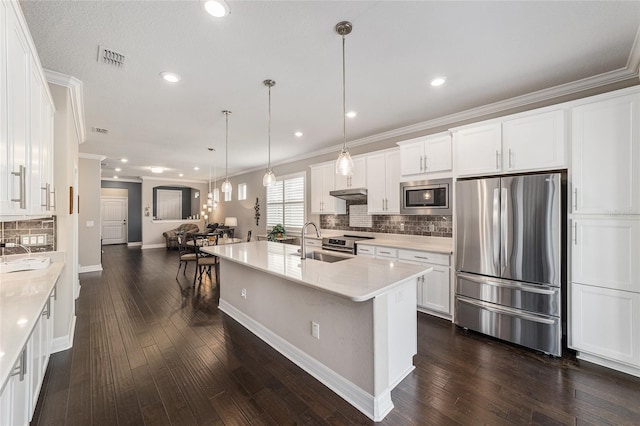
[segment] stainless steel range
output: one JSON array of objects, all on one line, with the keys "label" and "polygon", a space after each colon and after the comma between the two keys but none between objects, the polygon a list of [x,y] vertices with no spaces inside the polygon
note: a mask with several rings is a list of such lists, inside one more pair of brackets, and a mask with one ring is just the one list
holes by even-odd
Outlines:
[{"label": "stainless steel range", "polygon": [[333,237],[324,237],[322,240],[322,249],[347,253],[353,254],[357,254],[357,245],[354,243],[357,241],[371,239],[374,237],[357,236],[351,235],[343,235],[345,236]]}]

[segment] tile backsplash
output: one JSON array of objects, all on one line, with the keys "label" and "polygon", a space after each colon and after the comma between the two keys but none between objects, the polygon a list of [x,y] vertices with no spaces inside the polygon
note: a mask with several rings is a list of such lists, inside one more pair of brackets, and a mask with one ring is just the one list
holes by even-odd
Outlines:
[{"label": "tile backsplash", "polygon": [[347,202],[347,214],[339,215],[320,215],[320,224],[321,228],[339,230],[399,234],[442,237],[452,238],[452,215],[371,215],[371,227],[357,226],[359,227],[350,226],[350,214],[351,208],[355,205],[357,210],[362,209],[362,204],[358,204]]},{"label": "tile backsplash", "polygon": [[[54,217],[13,221],[5,222],[0,222],[0,241],[7,243],[21,243],[21,237],[27,235],[46,235],[46,244],[40,245],[29,245],[30,252],[48,252],[56,250],[56,218]],[[25,253],[24,249],[20,247],[13,247],[11,248],[0,248],[0,256]]]}]

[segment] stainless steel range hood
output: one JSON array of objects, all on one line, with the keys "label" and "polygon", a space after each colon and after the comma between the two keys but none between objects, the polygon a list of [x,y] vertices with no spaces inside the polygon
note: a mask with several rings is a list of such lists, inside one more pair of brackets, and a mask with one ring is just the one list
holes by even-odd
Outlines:
[{"label": "stainless steel range hood", "polygon": [[367,188],[350,188],[348,189],[330,191],[330,195],[335,197],[349,201],[367,200]]}]

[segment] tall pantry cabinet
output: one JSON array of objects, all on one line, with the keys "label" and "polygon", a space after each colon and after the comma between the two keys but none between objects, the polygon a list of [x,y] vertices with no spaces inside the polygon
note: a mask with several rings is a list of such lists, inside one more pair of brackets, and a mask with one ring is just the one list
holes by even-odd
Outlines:
[{"label": "tall pantry cabinet", "polygon": [[572,158],[570,172],[570,228],[569,232],[570,272],[570,347],[577,350],[580,358],[640,376],[640,90],[636,87],[598,96],[577,104],[571,108],[572,136]]}]

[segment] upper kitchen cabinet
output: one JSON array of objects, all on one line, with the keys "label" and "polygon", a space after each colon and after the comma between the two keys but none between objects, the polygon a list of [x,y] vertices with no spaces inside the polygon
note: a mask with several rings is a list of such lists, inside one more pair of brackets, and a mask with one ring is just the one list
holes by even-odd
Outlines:
[{"label": "upper kitchen cabinet", "polygon": [[572,161],[571,168],[572,196],[572,213],[587,214],[626,215],[640,214],[640,93],[634,93],[613,97],[609,94],[602,99],[572,108]]},{"label": "upper kitchen cabinet", "polygon": [[502,167],[505,172],[549,169],[566,167],[565,118],[565,113],[562,109],[508,120],[502,122]]},{"label": "upper kitchen cabinet", "polygon": [[334,162],[310,166],[311,170],[311,214],[342,214],[346,213],[346,201],[330,196],[329,192],[335,189],[336,179],[335,166]]},{"label": "upper kitchen cabinet", "polygon": [[400,208],[400,152],[396,149],[388,151],[382,151],[378,153],[367,156],[367,184],[368,194],[367,198],[368,214],[399,214]]},{"label": "upper kitchen cabinet", "polygon": [[353,159],[354,166],[353,171],[353,175],[351,176],[335,175],[336,182],[335,189],[339,190],[351,188],[366,188],[366,157],[357,157]]},{"label": "upper kitchen cabinet", "polygon": [[464,176],[548,170],[566,167],[565,112],[560,109],[550,111],[520,114],[487,123],[469,126],[454,130],[454,145],[457,176]]},{"label": "upper kitchen cabinet", "polygon": [[18,2],[0,3],[0,140],[2,148],[0,152],[0,215],[7,217],[29,215],[50,215],[53,211],[53,118],[54,107],[44,75]]},{"label": "upper kitchen cabinet", "polygon": [[400,149],[401,179],[425,179],[429,178],[431,174],[439,173],[450,172],[452,168],[452,148],[451,135],[447,132],[439,134],[398,142]]},{"label": "upper kitchen cabinet", "polygon": [[453,131],[454,156],[455,164],[455,173],[460,176],[489,174],[496,173],[501,171],[501,124],[499,123],[481,124],[463,128]]}]

